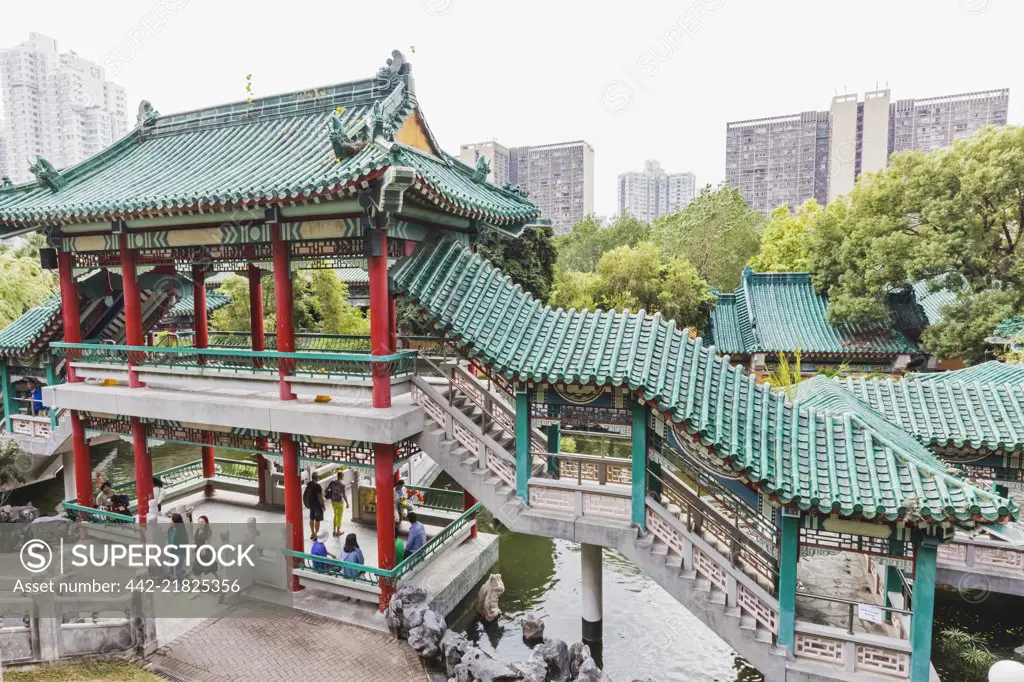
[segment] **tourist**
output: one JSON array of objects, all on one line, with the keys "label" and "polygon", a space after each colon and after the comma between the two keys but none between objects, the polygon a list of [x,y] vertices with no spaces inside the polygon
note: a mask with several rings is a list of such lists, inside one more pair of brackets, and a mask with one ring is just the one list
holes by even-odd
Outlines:
[{"label": "tourist", "polygon": [[[310,554],[316,556],[323,556],[332,558],[336,558],[334,554],[330,553],[326,548],[325,541],[328,537],[328,532],[325,530],[318,533],[314,541],[310,550]],[[325,562],[313,562],[313,567],[315,570],[322,571],[326,570],[328,566]]]},{"label": "tourist", "polygon": [[[198,520],[198,524],[194,534],[194,543],[196,547],[196,555],[198,558],[198,552],[199,548],[210,543],[213,534],[207,516],[201,515]],[[198,563],[193,571],[193,575],[200,575],[210,573],[216,573],[217,567],[215,562],[207,566],[202,565]]]},{"label": "tourist", "polygon": [[302,468],[300,472],[300,479],[303,484],[309,483],[311,475],[310,477],[311,472],[309,466]]},{"label": "tourist", "polygon": [[405,552],[405,543],[403,539],[399,537],[396,537],[395,542],[395,559],[396,565],[404,560]]},{"label": "tourist", "polygon": [[326,495],[332,504],[333,514],[333,536],[337,537],[341,535],[341,528],[345,507],[348,503],[348,499],[343,478],[343,473],[340,469],[335,477],[328,485],[326,491]]},{"label": "tourist", "polygon": [[[356,535],[351,533],[346,536],[345,541],[340,557],[341,560],[353,564],[364,564],[364,556],[358,544]],[[347,567],[342,570],[343,577],[350,578],[358,578],[363,572],[356,569]]]},{"label": "tourist", "polygon": [[424,524],[418,520],[418,515],[414,512],[409,512],[407,518],[410,523],[410,527],[408,539],[405,548],[405,553],[410,555],[422,547],[426,544],[426,534]]},{"label": "tourist", "polygon": [[162,502],[164,491],[164,485],[161,479],[154,476],[152,485],[153,487],[153,495],[152,499],[158,513],[162,511]]},{"label": "tourist", "polygon": [[326,505],[322,486],[317,481],[318,475],[314,472],[306,486],[303,497],[305,505],[309,510],[310,524],[310,539],[315,541],[319,531],[321,522],[322,522]]},{"label": "tourist", "polygon": [[37,381],[33,381],[34,388],[31,393],[32,401],[32,414],[37,416],[42,414],[44,409],[47,409],[42,400],[42,384]]},{"label": "tourist", "polygon": [[172,522],[171,528],[168,532],[167,546],[171,549],[171,554],[177,557],[178,561],[174,567],[174,575],[177,582],[180,583],[184,581],[185,571],[186,551],[186,547],[189,543],[188,532],[181,513],[174,513],[171,518]]},{"label": "tourist", "polygon": [[106,510],[110,510],[112,503],[112,499],[114,495],[110,482],[101,480],[100,489],[95,501],[97,508]]},{"label": "tourist", "polygon": [[354,496],[354,484],[356,480],[356,472],[354,468],[346,466],[342,468],[343,474],[343,482],[348,492]]}]

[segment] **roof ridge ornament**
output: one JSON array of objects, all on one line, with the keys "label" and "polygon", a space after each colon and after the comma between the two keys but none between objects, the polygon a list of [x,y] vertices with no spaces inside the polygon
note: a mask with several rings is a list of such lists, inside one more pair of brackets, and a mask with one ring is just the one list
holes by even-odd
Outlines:
[{"label": "roof ridge ornament", "polygon": [[369,141],[377,141],[378,138],[383,138],[389,143],[394,142],[395,130],[394,126],[391,121],[386,118],[383,112],[383,108],[380,100],[376,100],[373,105],[372,110],[368,117],[367,123],[368,137]]},{"label": "roof ridge ornament", "polygon": [[56,192],[67,184],[66,178],[63,178],[51,163],[42,156],[36,156],[36,164],[30,164],[29,168],[30,172],[34,175],[39,183],[49,188],[52,192]]},{"label": "roof ridge ornament", "polygon": [[142,100],[139,105],[137,117],[137,127],[142,128],[147,127],[155,123],[156,119],[159,117],[159,113],[148,100]]},{"label": "roof ridge ornament", "polygon": [[378,70],[375,80],[377,85],[383,89],[390,91],[400,82],[403,75],[409,73],[411,67],[406,60],[403,54],[398,50],[392,50],[391,57],[386,60],[386,65]]},{"label": "roof ridge ornament", "polygon": [[472,178],[475,182],[480,183],[486,182],[488,174],[490,173],[490,167],[485,156],[481,155],[477,158]]},{"label": "roof ridge ornament", "polygon": [[0,177],[0,188],[5,188],[12,187],[14,184],[10,177],[6,175]]},{"label": "roof ridge ornament", "polygon": [[339,160],[345,160],[351,158],[361,151],[368,143],[364,140],[355,140],[353,135],[345,129],[345,125],[340,113],[337,110],[331,117],[328,124],[329,132],[329,138],[331,142],[335,156]]}]

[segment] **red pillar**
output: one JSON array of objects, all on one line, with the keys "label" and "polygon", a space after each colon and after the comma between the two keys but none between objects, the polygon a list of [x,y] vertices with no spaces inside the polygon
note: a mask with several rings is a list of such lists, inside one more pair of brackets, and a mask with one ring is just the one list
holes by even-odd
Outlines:
[{"label": "red pillar", "polygon": [[78,411],[71,411],[71,421],[74,470],[77,504],[81,506],[93,507],[95,503],[92,481],[90,450],[85,435],[84,425]]},{"label": "red pillar", "polygon": [[[295,442],[290,435],[281,434],[281,448],[283,463],[283,469],[286,523],[291,527],[290,549],[303,553],[305,532],[303,527],[301,483],[299,473],[298,448]],[[297,592],[300,588],[297,576],[292,577],[292,590]],[[392,543],[392,562],[394,554],[394,548]]]},{"label": "red pillar", "polygon": [[[267,459],[261,454],[257,454],[256,458],[258,479],[258,500],[261,505],[267,502],[266,496],[267,477]],[[257,440],[257,447],[262,451],[266,451],[266,439],[261,438]]]},{"label": "red pillar", "polygon": [[[394,517],[395,513],[395,504],[392,472],[396,447],[392,444],[374,443],[376,500],[377,511],[378,567],[384,569],[392,569],[396,566]],[[382,612],[388,605],[395,590],[394,584],[390,581],[381,578],[380,608]]]},{"label": "red pillar", "polygon": [[[289,262],[288,244],[282,239],[280,224],[273,224],[272,231],[273,265],[275,290],[277,351],[290,353],[295,351],[294,334],[292,318],[293,293]],[[281,400],[291,400],[296,398],[287,380],[289,364],[279,359],[279,390]]]},{"label": "red pillar", "polygon": [[[58,269],[60,286],[62,317],[64,332],[64,340],[68,343],[82,343],[79,301],[77,286],[73,273],[74,261],[74,255],[63,251],[58,254]],[[78,381],[75,371],[71,366],[71,355],[69,352],[66,367],[68,384]]]},{"label": "red pillar", "polygon": [[[467,511],[476,504],[476,500],[472,494],[467,490],[463,490],[463,499],[464,511]],[[478,533],[477,520],[474,518],[470,534],[470,539],[476,539]]]},{"label": "red pillar", "polygon": [[192,269],[194,314],[194,348],[208,348],[208,330],[207,301],[205,282],[205,271],[202,265],[194,265]]},{"label": "red pillar", "polygon": [[397,308],[395,299],[390,296],[390,324],[389,347],[390,353],[396,353],[398,348],[397,341]]},{"label": "red pillar", "polygon": [[[372,355],[386,355],[391,353],[391,319],[392,313],[390,297],[388,289],[388,269],[386,255],[368,258],[371,351]],[[373,407],[391,407],[391,394],[390,375],[384,372],[379,372],[375,369],[373,373]],[[386,236],[382,236],[381,252],[386,254]]]},{"label": "red pillar", "polygon": [[263,294],[259,268],[254,264],[248,264],[248,277],[250,304],[251,344],[254,351],[261,351],[265,349],[264,332]]},{"label": "red pillar", "polygon": [[[120,236],[120,256],[122,283],[123,289],[126,332],[126,345],[131,346],[143,346],[143,334],[141,304],[141,296],[136,274],[136,255],[134,250],[128,248],[126,233],[122,232]],[[134,364],[129,356],[129,386],[134,388],[143,386],[134,370]]]},{"label": "red pillar", "polygon": [[138,504],[138,514],[141,523],[145,523],[149,510],[150,500],[153,494],[153,476],[151,456],[148,451],[147,434],[147,426],[137,417],[132,417],[131,421],[136,479],[136,488]]},{"label": "red pillar", "polygon": [[[68,343],[82,343],[79,301],[77,286],[73,273],[74,255],[68,252],[59,252],[58,257],[58,267],[61,297],[62,318],[64,330],[64,340]],[[85,435],[85,429],[78,411],[71,411],[72,441],[77,504],[92,507],[94,503],[90,451]],[[73,353],[69,353],[66,362],[67,382],[72,383],[79,381],[74,369],[71,365]]]},{"label": "red pillar", "polygon": [[[215,458],[213,445],[203,445],[201,449],[202,455],[202,468],[203,478],[210,479],[215,476]],[[203,431],[203,439],[205,443],[213,443],[213,435],[211,431]],[[204,489],[204,495],[209,496],[214,494],[213,484],[208,482]]]}]

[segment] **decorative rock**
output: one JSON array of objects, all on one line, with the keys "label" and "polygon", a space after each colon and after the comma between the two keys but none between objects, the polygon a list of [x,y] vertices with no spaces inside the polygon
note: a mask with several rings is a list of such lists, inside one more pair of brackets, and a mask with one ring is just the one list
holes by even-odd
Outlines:
[{"label": "decorative rock", "polygon": [[543,641],[544,637],[544,631],[545,627],[544,623],[537,614],[533,612],[529,612],[524,616],[522,624],[522,633],[523,639],[527,642]]},{"label": "decorative rock", "polygon": [[479,649],[474,647],[469,647],[464,654],[462,661],[456,668],[455,678],[457,682],[512,682],[519,679],[518,674],[499,661],[489,656]]},{"label": "decorative rock", "polygon": [[454,675],[455,668],[460,664],[466,651],[470,646],[466,636],[453,630],[447,630],[442,637],[440,644],[442,662],[445,664],[446,671],[449,676]]},{"label": "decorative rock", "polygon": [[409,604],[403,600],[402,628],[405,638],[413,628],[418,627],[422,624],[424,614],[428,607],[422,603],[417,603]]},{"label": "decorative rock", "polygon": [[505,589],[502,578],[500,574],[491,574],[478,592],[474,605],[474,607],[479,617],[486,621],[491,622],[497,619],[501,612],[499,606],[499,597],[504,593]]},{"label": "decorative rock", "polygon": [[602,676],[601,672],[593,658],[589,656],[582,661],[577,673],[572,679],[576,682],[601,682]]},{"label": "decorative rock", "polygon": [[404,639],[408,634],[407,632],[403,633],[403,601],[395,595],[391,600],[388,607],[385,612],[385,621],[390,632],[399,639]]},{"label": "decorative rock", "polygon": [[548,669],[548,682],[566,682],[570,681],[569,656],[568,647],[564,641],[557,639],[545,639],[543,643],[536,646],[533,651],[533,658],[544,661]]},{"label": "decorative rock", "polygon": [[430,660],[437,660],[441,654],[440,643],[447,629],[444,618],[430,608],[423,611],[422,624],[409,630],[408,645],[419,653],[422,658]]},{"label": "decorative rock", "polygon": [[1014,659],[1015,661],[1024,663],[1024,645],[1021,646],[1014,649]]},{"label": "decorative rock", "polygon": [[574,642],[569,648],[569,666],[570,676],[574,681],[579,674],[579,671],[583,662],[588,659],[593,660],[589,646],[581,642]]},{"label": "decorative rock", "polygon": [[425,590],[420,587],[412,585],[402,585],[397,590],[395,596],[401,599],[405,605],[411,604],[424,603],[427,596]]},{"label": "decorative rock", "polygon": [[531,659],[528,661],[510,664],[510,668],[519,674],[519,678],[524,682],[546,682],[548,670],[544,662],[538,659]]}]

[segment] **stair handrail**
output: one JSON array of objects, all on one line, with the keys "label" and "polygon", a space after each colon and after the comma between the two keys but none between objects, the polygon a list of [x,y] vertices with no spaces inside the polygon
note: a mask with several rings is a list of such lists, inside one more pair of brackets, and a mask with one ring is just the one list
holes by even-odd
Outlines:
[{"label": "stair handrail", "polygon": [[[417,353],[417,359],[423,361],[443,379],[449,384],[449,392],[448,405],[452,406],[454,384],[451,375],[424,355]],[[484,405],[481,405],[470,396],[466,397],[480,408],[483,414],[493,423],[501,425],[501,421],[496,419],[493,413],[487,409]],[[456,365],[452,365],[451,372],[462,370]],[[442,395],[441,400],[445,400]],[[471,419],[468,423],[472,423]]]},{"label": "stair handrail", "polygon": [[[510,429],[508,423],[515,424],[515,412],[514,408],[500,400],[493,400],[491,404],[497,406],[506,417],[505,421],[495,420],[492,411],[472,398],[470,394],[466,394],[468,399],[476,405],[496,424],[514,438],[515,437],[514,428]],[[534,445],[540,446],[546,451],[548,440],[542,429],[533,426],[531,430],[531,450]],[[459,365],[452,365],[453,375],[450,380],[453,386],[455,385],[454,378],[454,372],[462,375],[466,380],[474,382],[478,379]],[[481,387],[484,392],[493,395],[497,394]]]}]

